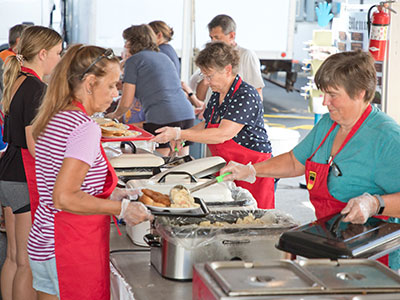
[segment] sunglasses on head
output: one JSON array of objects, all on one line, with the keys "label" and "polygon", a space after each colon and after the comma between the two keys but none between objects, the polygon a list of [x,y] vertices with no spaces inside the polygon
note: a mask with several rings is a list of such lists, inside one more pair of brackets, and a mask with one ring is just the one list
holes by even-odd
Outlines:
[{"label": "sunglasses on head", "polygon": [[81,75],[80,78],[81,81],[88,72],[89,72],[92,67],[102,59],[104,58],[111,59],[115,56],[113,50],[109,48],[105,50],[105,52],[98,56],[86,69]]}]

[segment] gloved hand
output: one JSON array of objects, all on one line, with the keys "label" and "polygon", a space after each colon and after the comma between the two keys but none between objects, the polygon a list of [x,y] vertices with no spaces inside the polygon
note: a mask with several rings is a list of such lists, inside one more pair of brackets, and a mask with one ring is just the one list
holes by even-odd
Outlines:
[{"label": "gloved hand", "polygon": [[125,198],[129,199],[130,200],[136,200],[138,197],[140,193],[140,189],[127,189],[115,188],[110,197],[110,200],[116,201],[120,201]]},{"label": "gloved hand", "polygon": [[227,165],[220,170],[220,174],[223,174],[227,172],[231,172],[233,174],[227,175],[223,178],[225,182],[226,181],[240,180],[249,182],[250,183],[254,183],[256,180],[256,171],[250,161],[247,165],[245,165],[232,161],[230,161]]},{"label": "gloved hand", "polygon": [[325,1],[319,3],[318,7],[315,8],[317,17],[318,23],[321,27],[324,27],[328,25],[330,21],[334,16],[331,12],[330,14],[331,8],[331,4],[329,4]]},{"label": "gloved hand", "polygon": [[121,211],[119,217],[118,215],[118,219],[124,219],[127,224],[132,226],[148,220],[152,221],[154,217],[151,214],[144,204],[140,202],[131,202],[131,201],[127,199],[123,199],[121,203]]},{"label": "gloved hand", "polygon": [[376,214],[379,206],[379,201],[373,196],[368,193],[364,193],[363,195],[350,199],[345,208],[340,213],[348,215],[342,220],[345,222],[350,222],[356,224],[364,224],[368,219],[370,217]]},{"label": "gloved hand", "polygon": [[181,132],[181,128],[179,127],[163,127],[158,129],[154,132],[159,133],[159,134],[154,137],[151,141],[153,142],[162,143],[167,143],[167,142],[180,139]]}]

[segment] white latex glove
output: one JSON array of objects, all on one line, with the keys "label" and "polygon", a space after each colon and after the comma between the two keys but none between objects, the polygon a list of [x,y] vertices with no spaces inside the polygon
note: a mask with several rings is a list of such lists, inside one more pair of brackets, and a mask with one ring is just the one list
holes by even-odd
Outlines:
[{"label": "white latex glove", "polygon": [[179,140],[181,135],[181,128],[179,127],[163,127],[158,129],[154,132],[159,133],[150,141],[154,142],[161,143],[166,143],[170,141],[177,140]]},{"label": "white latex glove", "polygon": [[115,188],[110,197],[110,200],[116,201],[120,201],[125,198],[132,200],[136,200],[138,197],[140,193],[140,189],[127,189]]},{"label": "white latex glove", "polygon": [[256,171],[254,167],[250,162],[246,165],[241,164],[233,161],[230,161],[227,165],[220,170],[220,174],[223,174],[227,172],[231,172],[233,174],[227,175],[224,177],[224,181],[229,181],[238,180],[245,181],[250,183],[254,183],[256,180]]},{"label": "white latex glove", "polygon": [[370,217],[376,214],[379,206],[379,201],[373,196],[368,193],[364,193],[363,195],[350,199],[345,208],[344,207],[340,214],[348,214],[343,220],[345,222],[350,222],[356,224],[364,224],[368,219]]},{"label": "white latex glove", "polygon": [[131,202],[131,201],[127,199],[123,199],[121,205],[121,211],[119,217],[118,215],[118,219],[124,219],[127,224],[132,226],[148,220],[152,221],[153,220],[153,216],[142,202]]}]

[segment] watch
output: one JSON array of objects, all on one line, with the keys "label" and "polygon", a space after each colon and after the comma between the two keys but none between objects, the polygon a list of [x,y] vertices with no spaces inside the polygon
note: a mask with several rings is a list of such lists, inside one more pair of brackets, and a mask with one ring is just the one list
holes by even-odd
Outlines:
[{"label": "watch", "polygon": [[385,203],[382,197],[380,196],[382,195],[374,194],[376,195],[372,195],[377,198],[379,202],[379,208],[377,214],[380,215],[382,214],[384,209],[385,209]]},{"label": "watch", "polygon": [[191,93],[188,93],[188,97],[189,97],[193,96],[193,92],[189,92]]}]

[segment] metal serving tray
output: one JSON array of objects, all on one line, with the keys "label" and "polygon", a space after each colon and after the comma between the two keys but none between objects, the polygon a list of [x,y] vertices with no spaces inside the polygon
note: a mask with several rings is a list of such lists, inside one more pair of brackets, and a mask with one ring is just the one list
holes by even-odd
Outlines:
[{"label": "metal serving tray", "polygon": [[337,261],[333,261],[326,259],[299,260],[299,265],[321,281],[325,287],[333,292],[348,293],[355,293],[362,290],[368,293],[381,293],[400,292],[400,276],[393,271],[377,261],[362,259],[350,259],[352,260],[341,259]]},{"label": "metal serving tray", "polygon": [[194,202],[199,204],[200,206],[199,208],[183,212],[172,212],[168,210],[168,207],[165,208],[165,210],[161,211],[152,210],[152,214],[157,216],[174,217],[196,217],[196,218],[200,217],[204,217],[208,215],[210,211],[209,210],[207,206],[201,198],[194,197]]},{"label": "metal serving tray", "polygon": [[237,261],[223,262],[216,262],[206,263],[205,267],[208,272],[218,284],[223,291],[229,296],[271,295],[308,294],[312,294],[321,293],[324,288],[316,278],[309,274],[292,261],[281,260],[279,261],[273,261],[269,263],[257,263]]},{"label": "metal serving tray", "polygon": [[282,234],[276,247],[281,250],[309,258],[327,258],[331,259],[350,258],[369,258],[373,259],[378,258],[399,248],[400,246],[400,224],[394,223],[389,223],[377,218],[371,218],[364,225],[341,222],[336,230],[332,230],[333,226],[339,215],[332,215],[293,229]]},{"label": "metal serving tray", "polygon": [[217,222],[227,222],[232,224],[236,222],[239,218],[243,218],[251,214],[257,219],[269,214],[269,211],[260,209],[254,210],[242,210],[220,211],[213,211],[207,215],[201,218],[194,218],[191,216],[183,216],[180,218],[169,219],[157,218],[156,223],[164,227],[167,227],[173,236],[178,237],[199,237],[204,236],[209,237],[211,233],[216,232],[221,233],[242,235],[246,236],[251,235],[269,234],[270,235],[276,234],[277,235],[296,226],[293,220],[284,215],[276,214],[272,224],[267,225],[251,224],[242,224],[232,227],[199,227],[198,224],[204,221]]}]

